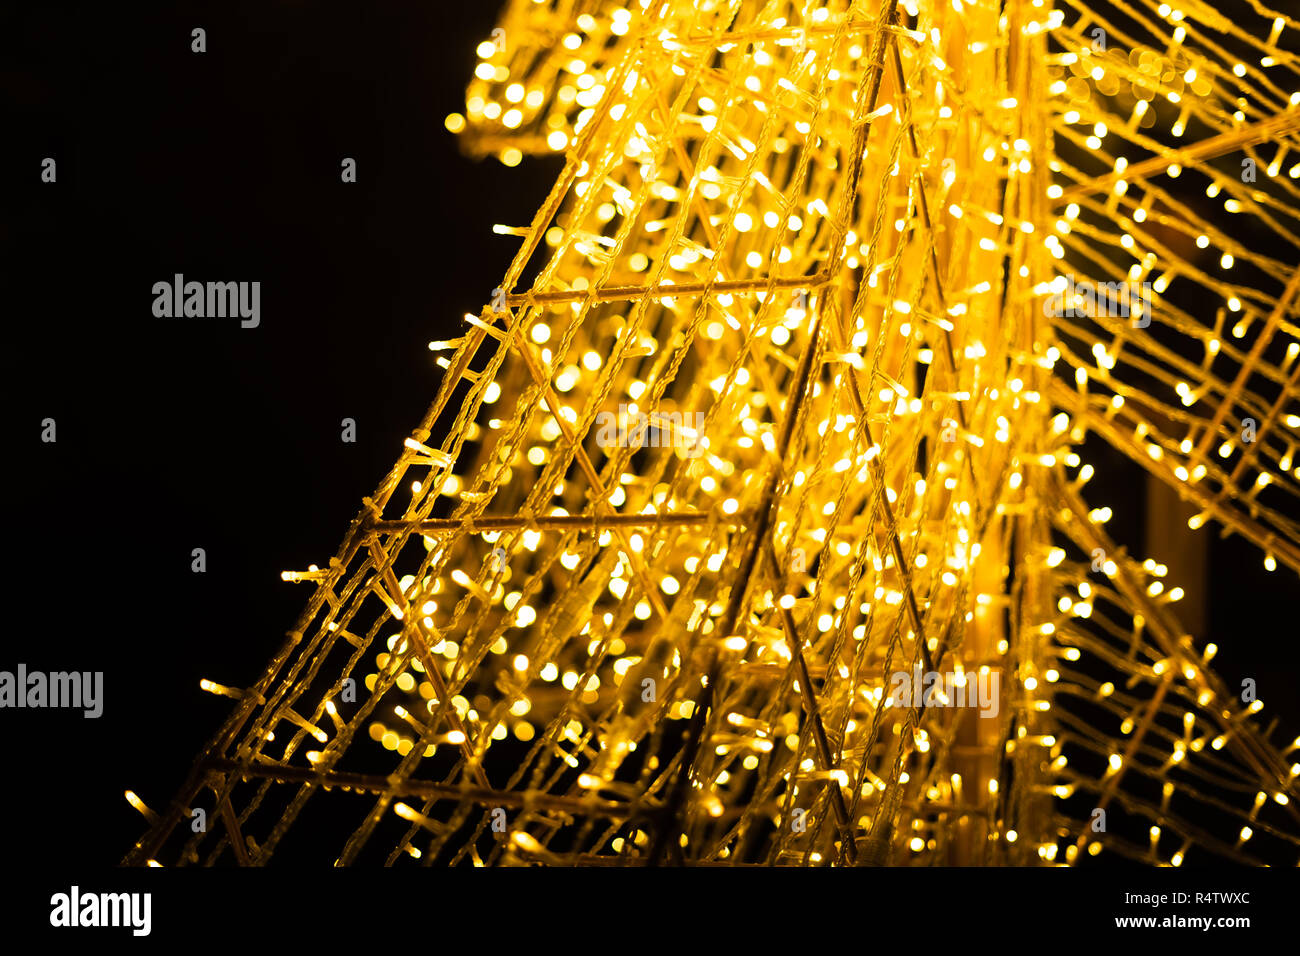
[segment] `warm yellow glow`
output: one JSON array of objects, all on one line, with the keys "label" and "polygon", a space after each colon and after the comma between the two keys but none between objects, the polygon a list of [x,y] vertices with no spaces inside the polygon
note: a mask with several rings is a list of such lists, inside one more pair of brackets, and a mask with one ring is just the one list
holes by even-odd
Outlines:
[{"label": "warm yellow glow", "polygon": [[[1293,506],[1300,417],[1252,388],[1291,381],[1300,356],[1292,314],[1273,319],[1293,271],[1242,237],[1265,233],[1297,252],[1284,227],[1300,203],[1274,180],[1283,170],[1276,90],[1180,25],[1174,52],[1162,34],[1126,38],[1123,55],[1095,49],[1088,17],[1048,4],[903,3],[908,28],[882,33],[857,7],[745,4],[724,18],[691,1],[585,4],[571,24],[534,0],[508,0],[495,39],[482,42],[463,110],[443,122],[472,151],[515,167],[527,155],[551,155],[564,172],[539,212],[501,227],[503,285],[438,348],[439,397],[332,562],[284,578],[316,589],[311,621],[256,691],[201,684],[252,709],[233,755],[281,788],[312,779],[317,801],[360,775],[412,829],[440,835],[474,863],[573,863],[590,854],[642,865],[650,855],[848,865],[865,852],[894,863],[1069,864],[1104,851],[1176,866],[1205,854],[1188,821],[1209,813],[1216,839],[1248,862],[1267,840],[1249,799],[1182,814],[1206,775],[1294,765],[1256,727],[1261,704],[1228,700],[1175,615],[1190,583],[1111,536],[1124,506],[1085,499],[1085,440],[1100,439],[1194,503],[1193,531],[1211,521],[1260,548],[1265,568],[1300,570],[1300,551],[1278,500]],[[1025,803],[1088,793],[1150,815],[1132,835],[1094,832],[1087,817],[1020,816]],[[650,788],[676,815],[657,833],[626,811]],[[1151,776],[1181,787],[1164,808],[1126,799]],[[1234,26],[1234,49],[1278,56],[1278,42]],[[1234,177],[1243,143],[1273,163],[1251,181]],[[402,787],[406,775],[450,789],[427,805]],[[1191,148],[1200,133],[1219,137],[1214,155]],[[395,859],[420,856],[407,835]]]}]

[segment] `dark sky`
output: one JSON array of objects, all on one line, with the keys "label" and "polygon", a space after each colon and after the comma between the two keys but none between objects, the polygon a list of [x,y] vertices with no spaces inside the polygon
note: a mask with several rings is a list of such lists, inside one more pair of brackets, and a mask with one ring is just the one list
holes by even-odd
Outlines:
[{"label": "dark sky", "polygon": [[[308,596],[307,586],[280,582],[279,572],[325,563],[434,395],[441,373],[426,343],[453,335],[464,312],[480,310],[506,269],[519,240],[492,234],[491,224],[527,222],[559,170],[554,160],[514,168],[462,158],[442,118],[463,106],[463,89],[495,17],[495,3],[257,2],[173,4],[155,14],[138,5],[36,3],[0,12],[0,84],[6,92],[3,210],[6,404],[5,447],[17,450],[9,554],[11,615],[0,669],[105,671],[105,716],[95,721],[56,711],[4,711],[4,760],[28,786],[0,788],[3,808],[23,806],[17,856],[68,854],[114,864],[140,833],[142,820],[121,796],[128,786],[162,809],[231,703],[198,691],[201,676],[239,687],[253,682]],[[179,272],[196,280],[261,281],[261,326],[245,330],[237,320],[165,320],[152,316],[152,285]],[[191,550],[206,548],[208,572],[191,573]],[[57,183],[40,183],[41,161],[56,158]],[[193,27],[207,30],[207,53],[190,52]],[[342,158],[356,159],[358,182],[341,183]],[[57,444],[40,443],[40,422],[56,420]],[[356,444],[340,441],[345,416],[357,422]]]},{"label": "dark sky", "polygon": [[[53,711],[0,712],[5,769],[0,794],[14,862],[115,864],[144,828],[121,794],[131,787],[159,810],[166,805],[198,749],[227,714],[229,702],[198,691],[201,676],[240,687],[253,682],[310,592],[279,580],[280,571],[325,562],[435,392],[441,374],[425,344],[454,333],[464,312],[479,310],[504,272],[519,240],[492,234],[492,223],[527,223],[559,169],[555,159],[514,168],[462,158],[442,118],[460,107],[477,45],[493,26],[495,2],[238,2],[123,5],[42,2],[0,12],[0,79],[6,110],[0,214],[5,321],[5,448],[12,451],[6,629],[0,669],[103,670],[106,714],[98,721]],[[1255,550],[1236,540],[1213,547],[1209,606],[1223,677],[1258,676],[1261,696],[1296,718],[1293,576],[1264,574]],[[243,330],[235,320],[164,320],[152,316],[152,285],[179,272],[194,279],[262,282],[261,327]],[[1101,451],[1089,499],[1116,510],[1111,532],[1139,550],[1144,480],[1127,462]],[[357,160],[358,183],[340,182],[342,158]],[[191,573],[191,549],[206,548],[208,572]],[[56,419],[58,443],[40,443],[40,422]],[[57,183],[40,183],[41,160],[57,160]],[[192,54],[190,30],[207,30],[207,53]],[[344,417],[357,420],[356,444],[339,440]]]}]

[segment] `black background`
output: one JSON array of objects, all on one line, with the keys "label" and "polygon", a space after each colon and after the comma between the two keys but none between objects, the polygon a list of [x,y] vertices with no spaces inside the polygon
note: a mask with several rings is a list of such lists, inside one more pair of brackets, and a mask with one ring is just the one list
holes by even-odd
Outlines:
[{"label": "black background", "polygon": [[[0,669],[105,671],[105,713],[98,721],[59,711],[4,710],[0,809],[23,824],[1,852],[23,862],[56,858],[115,864],[140,834],[144,820],[122,798],[127,787],[161,810],[232,702],[199,691],[200,677],[239,687],[254,682],[308,595],[307,586],[280,582],[280,571],[327,563],[358,508],[396,458],[441,380],[427,341],[456,334],[462,315],[488,302],[520,240],[491,233],[492,223],[526,223],[558,173],[558,159],[513,168],[463,158],[442,119],[463,106],[463,89],[495,20],[496,4],[258,2],[171,5],[154,13],[107,4],[34,4],[5,11],[0,36],[6,96],[4,256],[6,447],[14,452],[7,600],[11,612],[0,652]],[[150,288],[178,272],[196,280],[261,281],[261,326],[245,330],[237,320],[155,319]],[[40,443],[40,421],[56,419],[58,443]],[[207,53],[190,52],[193,27],[207,30]],[[39,182],[45,156],[57,160],[57,183]],[[207,573],[191,573],[191,550],[206,548]],[[342,158],[357,161],[357,183],[341,182]],[[358,423],[355,445],[340,440],[345,416]]]},{"label": "black background", "polygon": [[[0,17],[0,80],[5,96],[3,171],[4,442],[13,486],[7,497],[5,614],[0,669],[105,671],[105,714],[97,721],[58,711],[0,711],[0,818],[8,824],[0,849],[4,864],[55,872],[115,865],[145,827],[122,797],[128,787],[163,809],[231,702],[199,691],[202,676],[238,687],[254,682],[308,595],[307,586],[280,582],[280,571],[328,561],[360,503],[389,468],[441,379],[426,342],[456,334],[463,312],[479,310],[504,272],[520,240],[492,234],[491,225],[528,223],[560,168],[558,160],[527,159],[516,169],[462,157],[442,118],[463,107],[463,89],[496,14],[496,3],[255,1],[200,4],[43,3],[5,7]],[[1290,572],[1264,573],[1258,552],[1235,538],[1212,547],[1209,638],[1219,643],[1218,669],[1229,683],[1256,676],[1264,700],[1299,726],[1295,687],[1300,670]],[[151,286],[180,272],[193,279],[262,282],[262,326],[243,330],[237,320],[155,319]],[[1144,475],[1110,450],[1089,445],[1084,456],[1098,467],[1088,501],[1115,509],[1111,533],[1141,554]],[[57,184],[40,183],[41,160],[57,159]],[[357,160],[358,183],[340,182],[342,158]],[[40,422],[57,419],[58,443],[40,442]],[[207,30],[207,53],[192,54],[190,30]],[[357,420],[357,443],[339,440],[344,417]],[[195,547],[207,549],[207,573],[189,570]]]}]

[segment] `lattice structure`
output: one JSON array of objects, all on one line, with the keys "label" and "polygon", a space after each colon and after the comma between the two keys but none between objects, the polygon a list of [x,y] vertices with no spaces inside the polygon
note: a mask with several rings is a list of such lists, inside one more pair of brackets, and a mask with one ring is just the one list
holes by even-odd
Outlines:
[{"label": "lattice structure", "polygon": [[[128,861],[266,863],[294,827],[338,862],[688,864],[1073,863],[1105,851],[1160,865],[1212,858],[1294,864],[1298,839],[1295,746],[1273,744],[1250,704],[1206,667],[1215,649],[1195,643],[1172,612],[1181,593],[1157,562],[1131,559],[1080,495],[1092,470],[1076,451],[1090,432],[1102,435],[1221,525],[1298,571],[1296,175],[1297,61],[1280,36],[1300,26],[1256,3],[1232,20],[1199,2],[1107,4],[972,0],[818,2],[510,0],[451,127],[471,150],[517,164],[524,152],[563,152],[564,172],[528,227],[502,228],[522,241],[497,295],[453,342],[431,343],[447,373],[433,404],[327,567],[288,576],[315,588],[302,617],[257,686],[243,691],[217,686],[240,703]],[[939,691],[899,696],[908,676],[940,675]],[[186,821],[201,806],[224,824],[196,835]]]}]

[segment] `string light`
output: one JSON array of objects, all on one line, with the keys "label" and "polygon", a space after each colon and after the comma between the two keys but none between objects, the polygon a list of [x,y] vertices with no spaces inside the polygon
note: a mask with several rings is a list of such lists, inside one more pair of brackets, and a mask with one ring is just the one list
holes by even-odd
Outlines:
[{"label": "string light", "polygon": [[[383,832],[397,859],[476,864],[695,861],[805,864],[1074,864],[1106,852],[1173,867],[1214,854],[1251,863],[1296,846],[1296,772],[1233,690],[1213,675],[1170,609],[1184,594],[1109,538],[1110,508],[1078,497],[1093,470],[1077,449],[1092,431],[1194,502],[1200,514],[1262,547],[1267,565],[1300,571],[1300,529],[1284,508],[1296,498],[1299,271],[1236,239],[1248,221],[1295,248],[1281,221],[1300,212],[1279,174],[1300,122],[1290,97],[1300,66],[1279,44],[1280,26],[1215,21],[1249,57],[1231,65],[1176,9],[1140,0],[1112,4],[1145,34],[1130,36],[1088,3],[828,2],[821,6],[649,0],[592,4],[572,23],[567,7],[510,0],[492,40],[481,42],[464,112],[445,119],[469,150],[515,166],[525,154],[563,153],[565,170],[530,227],[500,227],[521,244],[497,295],[444,350],[442,390],[327,569],[285,575],[316,587],[307,614],[254,693],[203,684],[240,701],[239,719],[205,769],[298,791],[252,856],[265,863],[308,799],[342,789],[364,795],[373,812],[340,842],[345,865]],[[1200,222],[1168,180],[1210,184],[1226,215]],[[908,674],[950,674],[939,695],[896,698],[890,684]],[[128,857],[153,861],[178,826],[174,811]],[[1096,829],[1096,810],[1142,819],[1128,834]],[[188,833],[182,862],[222,849]],[[1241,806],[1241,780],[1277,797]],[[1254,182],[1231,164],[1267,156]],[[518,283],[539,248],[545,261],[529,286]]]}]

